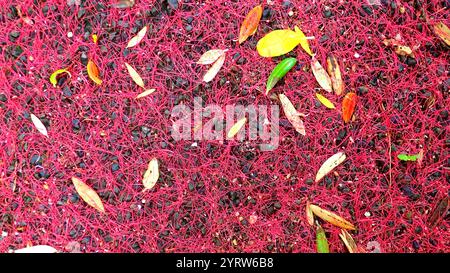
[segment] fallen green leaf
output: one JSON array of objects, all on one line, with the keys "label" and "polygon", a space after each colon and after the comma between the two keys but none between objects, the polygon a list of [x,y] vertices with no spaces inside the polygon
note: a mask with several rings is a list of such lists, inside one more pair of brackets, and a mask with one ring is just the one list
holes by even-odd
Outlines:
[{"label": "fallen green leaf", "polygon": [[321,226],[320,225],[317,227],[316,234],[316,241],[317,253],[329,253],[329,247],[325,232]]},{"label": "fallen green leaf", "polygon": [[273,70],[268,79],[266,86],[266,95],[268,94],[270,90],[274,87],[279,80],[286,75],[288,71],[292,69],[292,67],[296,64],[297,60],[296,58],[287,58],[281,61]]},{"label": "fallen green leaf", "polygon": [[418,160],[419,156],[419,154],[412,155],[404,154],[400,154],[397,156],[399,160],[406,161],[414,161]]}]

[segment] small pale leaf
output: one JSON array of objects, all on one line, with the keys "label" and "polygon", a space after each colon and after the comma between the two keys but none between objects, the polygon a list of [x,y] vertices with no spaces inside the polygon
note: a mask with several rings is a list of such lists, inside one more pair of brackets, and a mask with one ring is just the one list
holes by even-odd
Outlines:
[{"label": "small pale leaf", "polygon": [[71,178],[73,184],[74,184],[76,190],[79,195],[86,203],[100,212],[103,213],[105,212],[103,204],[100,198],[96,192],[89,186],[79,179],[75,177]]},{"label": "small pale leaf", "polygon": [[330,109],[335,109],[335,105],[325,97],[322,95],[318,93],[316,93],[316,96],[319,101],[326,107]]},{"label": "small pale leaf", "polygon": [[217,60],[204,75],[203,80],[205,82],[209,82],[213,80],[222,67],[225,61],[225,53],[221,55]]},{"label": "small pale leaf", "polygon": [[135,83],[139,86],[143,88],[145,88],[145,85],[142,79],[135,69],[132,66],[125,62],[125,65],[128,71],[128,72]]},{"label": "small pale leaf", "polygon": [[234,137],[245,124],[247,122],[247,118],[244,117],[235,123],[230,129],[226,137],[230,139]]},{"label": "small pale leaf", "polygon": [[312,57],[311,66],[312,71],[317,81],[322,88],[328,92],[332,92],[332,83],[330,78],[326,71],[315,57]]},{"label": "small pale leaf", "polygon": [[35,245],[37,246],[33,246],[15,250],[14,253],[56,253],[57,251],[56,249],[50,246],[46,245]]},{"label": "small pale leaf", "polygon": [[156,184],[156,183],[159,178],[159,166],[157,158],[153,158],[149,163],[146,171],[143,178],[144,191],[152,189]]},{"label": "small pale leaf", "polygon": [[142,98],[147,96],[151,94],[157,90],[155,89],[148,89],[136,96],[136,99]]},{"label": "small pale leaf", "polygon": [[341,217],[334,213],[327,210],[323,209],[316,205],[312,204],[311,203],[310,208],[315,215],[327,222],[333,225],[343,228],[343,229],[356,230],[356,229],[353,224]]},{"label": "small pale leaf", "polygon": [[338,152],[326,160],[319,169],[316,175],[315,182],[319,181],[336,167],[342,163],[346,159],[346,155],[342,152]]},{"label": "small pale leaf", "polygon": [[204,53],[197,62],[197,64],[207,65],[213,63],[227,51],[229,50],[225,49],[225,50],[220,49],[212,49],[214,50],[210,50]]},{"label": "small pale leaf", "polygon": [[312,211],[310,207],[310,203],[311,202],[307,201],[306,208],[306,213],[307,221],[310,226],[314,226],[314,216]]},{"label": "small pale leaf", "polygon": [[35,126],[38,131],[45,136],[48,137],[47,129],[46,128],[39,118],[37,118],[34,114],[30,114],[31,120]]},{"label": "small pale leaf", "polygon": [[126,47],[127,48],[133,47],[137,45],[142,41],[145,36],[147,32],[148,28],[147,26],[144,26],[135,36],[131,38]]},{"label": "small pale leaf", "polygon": [[289,99],[283,94],[279,94],[279,98],[282,105],[283,110],[287,118],[296,130],[296,131],[302,135],[306,135],[306,131],[303,122],[300,118],[300,116],[304,116],[303,114],[299,113]]}]

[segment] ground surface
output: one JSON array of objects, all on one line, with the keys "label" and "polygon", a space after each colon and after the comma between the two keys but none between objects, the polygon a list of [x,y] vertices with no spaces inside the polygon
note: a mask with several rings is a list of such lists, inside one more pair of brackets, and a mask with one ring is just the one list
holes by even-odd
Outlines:
[{"label": "ground surface", "polygon": [[[240,25],[246,14],[258,1],[139,1],[132,8],[118,9],[103,1],[40,1],[2,1],[0,5],[0,240],[0,252],[44,243],[65,252],[78,243],[82,252],[315,252],[315,231],[307,224],[304,210],[307,199],[352,221],[359,229],[351,235],[362,248],[373,245],[383,252],[448,252],[450,239],[448,216],[431,229],[427,223],[430,213],[440,200],[449,195],[449,144],[448,47],[432,32],[432,24],[441,21],[449,25],[447,1],[380,1],[380,5],[370,5],[363,1],[275,1],[270,5],[264,2],[264,14],[257,33],[240,46],[236,42]],[[309,68],[309,57],[298,47],[287,55],[297,57],[299,63],[273,90],[274,94],[284,92],[305,115],[306,137],[297,133],[281,112],[280,145],[275,151],[259,151],[256,143],[231,141],[174,141],[170,134],[172,123],[170,112],[174,106],[183,103],[191,107],[195,96],[201,96],[206,104],[278,104],[276,100],[264,95],[266,79],[281,58],[261,58],[255,49],[257,41],[272,29],[292,28],[296,25],[315,39],[309,42],[322,64],[330,51],[339,59],[347,90],[357,92],[359,99],[353,121],[344,125],[339,111],[328,110],[317,101],[314,94],[319,87]],[[194,64],[202,53],[213,48],[229,49],[224,66],[212,83],[201,83],[207,67]],[[102,215],[79,198],[70,179],[76,175],[99,193],[107,213]],[[344,151],[348,159],[318,184],[313,182],[317,170],[326,159],[339,151]],[[160,160],[160,178],[154,189],[142,193],[142,177],[148,162],[153,156]],[[141,75],[147,87],[158,90],[142,100],[133,99],[141,90],[132,82],[123,63],[131,63]],[[385,38],[398,38],[414,50],[414,57],[401,57],[381,42]],[[322,221],[333,252],[347,252],[336,228]],[[85,69],[89,57],[97,62],[103,82],[99,87],[89,79]],[[70,66],[71,76],[54,88],[47,79],[54,70]],[[125,50],[127,43],[146,24],[150,30],[139,46]],[[424,162],[399,162],[398,153],[417,153],[424,148]],[[48,139],[40,134],[29,120],[31,112],[41,119],[48,130]],[[33,24],[26,24],[18,15],[17,4]],[[330,95],[340,110],[341,97]],[[99,36],[98,45],[91,42],[93,32]]]}]

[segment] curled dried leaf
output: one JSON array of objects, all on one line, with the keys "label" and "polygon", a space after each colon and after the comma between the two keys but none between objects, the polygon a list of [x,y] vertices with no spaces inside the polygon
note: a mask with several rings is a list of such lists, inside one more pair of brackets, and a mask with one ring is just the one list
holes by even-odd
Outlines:
[{"label": "curled dried leaf", "polygon": [[319,181],[325,176],[329,173],[335,168],[343,162],[345,161],[346,157],[346,155],[342,152],[338,152],[326,160],[321,166],[318,171],[316,175],[315,182]]},{"label": "curled dried leaf", "polygon": [[159,166],[157,158],[153,158],[149,163],[146,171],[143,178],[144,191],[152,189],[156,184],[159,178]]},{"label": "curled dried leaf", "polygon": [[92,60],[89,60],[87,66],[87,70],[89,78],[94,82],[99,85],[103,84],[102,83],[102,80],[100,79],[99,74],[100,74],[97,66]]},{"label": "curled dried leaf", "polygon": [[136,99],[142,98],[147,96],[151,94],[157,90],[155,89],[148,89],[136,96]]},{"label": "curled dried leaf", "polygon": [[359,253],[360,251],[351,235],[344,229],[341,229],[341,233],[339,235],[340,237],[343,241],[347,248],[350,253]]},{"label": "curled dried leaf", "polygon": [[212,49],[214,50],[210,50],[204,53],[197,62],[197,64],[207,65],[213,63],[226,52],[229,50],[227,49],[224,50],[220,49]]},{"label": "curled dried leaf", "polygon": [[224,54],[220,56],[217,60],[204,75],[203,80],[205,82],[209,82],[213,80],[222,67],[225,61],[225,52]]},{"label": "curled dried leaf", "polygon": [[76,190],[79,195],[86,203],[100,212],[103,213],[105,212],[103,204],[100,198],[96,192],[89,186],[79,179],[75,177],[71,178],[73,184],[74,184]]},{"label": "curled dried leaf", "polygon": [[321,87],[328,92],[332,92],[332,82],[329,76],[325,70],[319,62],[315,57],[312,57],[311,64],[311,68],[314,76]]},{"label": "curled dried leaf", "polygon": [[345,123],[348,123],[350,120],[354,112],[356,106],[357,100],[357,96],[355,93],[351,92],[349,93],[347,93],[343,100],[342,105],[342,116]]},{"label": "curled dried leaf", "polygon": [[311,203],[310,207],[313,213],[320,218],[325,221],[333,225],[343,228],[343,229],[356,230],[356,229],[353,224],[341,217],[334,213],[327,210],[323,209],[316,205],[312,204]]},{"label": "curled dried leaf", "polygon": [[303,135],[306,135],[306,131],[303,122],[300,118],[305,116],[304,114],[300,113],[296,110],[294,106],[288,98],[283,94],[279,94],[279,98],[284,112],[286,116],[289,121],[293,126],[297,132]]},{"label": "curled dried leaf", "polygon": [[434,228],[447,214],[448,209],[449,211],[450,205],[450,201],[448,196],[445,196],[445,197],[441,199],[431,213],[428,219],[428,223],[431,228]]},{"label": "curled dried leaf", "polygon": [[438,22],[440,23],[435,24],[433,28],[436,35],[440,37],[449,47],[450,45],[450,29],[442,22]]},{"label": "curled dried leaf", "polygon": [[326,107],[330,109],[335,109],[335,105],[325,97],[322,95],[318,93],[316,93],[316,96],[319,101]]},{"label": "curled dried leaf", "polygon": [[135,83],[139,86],[143,88],[145,88],[145,85],[142,79],[135,69],[132,66],[125,62],[125,65],[128,71],[128,72]]},{"label": "curled dried leaf", "polygon": [[31,120],[32,122],[35,126],[38,131],[45,136],[48,137],[48,133],[46,128],[44,124],[42,123],[40,119],[35,116],[34,114],[30,114]]},{"label": "curled dried leaf", "polygon": [[333,89],[336,95],[340,95],[343,93],[344,89],[344,85],[341,74],[340,68],[336,58],[332,55],[327,56],[327,71],[330,76],[332,84]]},{"label": "curled dried leaf", "polygon": [[52,73],[49,78],[49,81],[52,83],[53,87],[56,87],[57,85],[58,78],[61,74],[66,73],[71,77],[71,73],[66,69],[68,68],[63,68],[65,69],[59,69]]},{"label": "curled dried leaf", "polygon": [[231,139],[232,138],[236,135],[245,124],[247,122],[247,118],[245,117],[236,122],[229,130],[228,135],[227,133],[227,138]]},{"label": "curled dried leaf", "polygon": [[137,45],[142,41],[145,36],[147,32],[148,28],[147,26],[144,26],[135,36],[131,38],[126,47],[127,48],[133,47]]},{"label": "curled dried leaf", "polygon": [[259,5],[255,7],[248,13],[241,26],[239,36],[239,44],[242,44],[247,38],[255,33],[258,27],[262,14],[263,9],[261,5]]}]

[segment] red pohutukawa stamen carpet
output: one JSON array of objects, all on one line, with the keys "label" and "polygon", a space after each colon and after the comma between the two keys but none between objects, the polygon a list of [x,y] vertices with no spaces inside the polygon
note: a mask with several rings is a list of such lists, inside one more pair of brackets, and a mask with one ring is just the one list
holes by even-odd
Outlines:
[{"label": "red pohutukawa stamen carpet", "polygon": [[[116,2],[75,0],[59,1],[12,0],[0,4],[0,253],[37,245],[48,245],[62,252],[316,252],[316,228],[309,226],[305,211],[307,201],[344,218],[356,226],[356,231],[349,231],[359,248],[368,252],[448,252],[450,248],[448,205],[449,188],[449,48],[432,27],[441,22],[449,26],[448,1],[397,1],[393,0],[361,1],[146,1],[136,0],[132,7],[118,8]],[[202,97],[204,105],[279,105],[277,94],[284,94],[304,116],[305,136],[295,130],[280,107],[279,147],[272,151],[260,151],[257,141],[217,140],[174,140],[171,133],[173,123],[172,108],[183,104],[193,109],[194,97]],[[346,93],[355,92],[358,98],[354,114],[349,122],[343,122],[341,110],[343,97],[323,91],[311,71],[311,57],[299,46],[286,55],[273,58],[261,57],[256,49],[257,42],[273,29],[293,29],[296,25],[305,33],[317,60],[326,68],[326,57],[332,53],[339,62]],[[208,66],[195,63],[209,49],[228,49],[223,66],[211,82],[202,82]],[[238,38],[241,24],[249,11],[260,3],[263,7],[262,18],[255,34],[239,45]],[[273,68],[286,57],[296,57],[297,63],[266,96],[266,82]],[[331,252],[349,252],[340,238],[341,229],[316,217],[325,232]],[[104,206],[104,213],[87,204],[76,190],[71,177],[77,178],[97,193]],[[316,183],[316,173],[325,161],[338,152],[346,153],[345,161]],[[144,190],[143,177],[152,158],[159,162],[159,177],[152,189]],[[143,78],[144,90],[131,79],[125,63],[129,64]],[[97,66],[101,85],[94,82],[86,71],[90,60]],[[126,48],[128,43],[146,25],[149,31],[138,45]],[[335,104],[337,109],[327,109],[315,96],[319,92]],[[41,121],[49,136],[42,135],[32,121],[32,114]],[[65,68],[69,73],[59,74],[55,86],[48,80],[53,72]],[[407,57],[397,53],[398,44],[413,50]],[[419,162],[403,156],[424,153]],[[146,89],[157,90],[147,96],[136,99]]]}]

